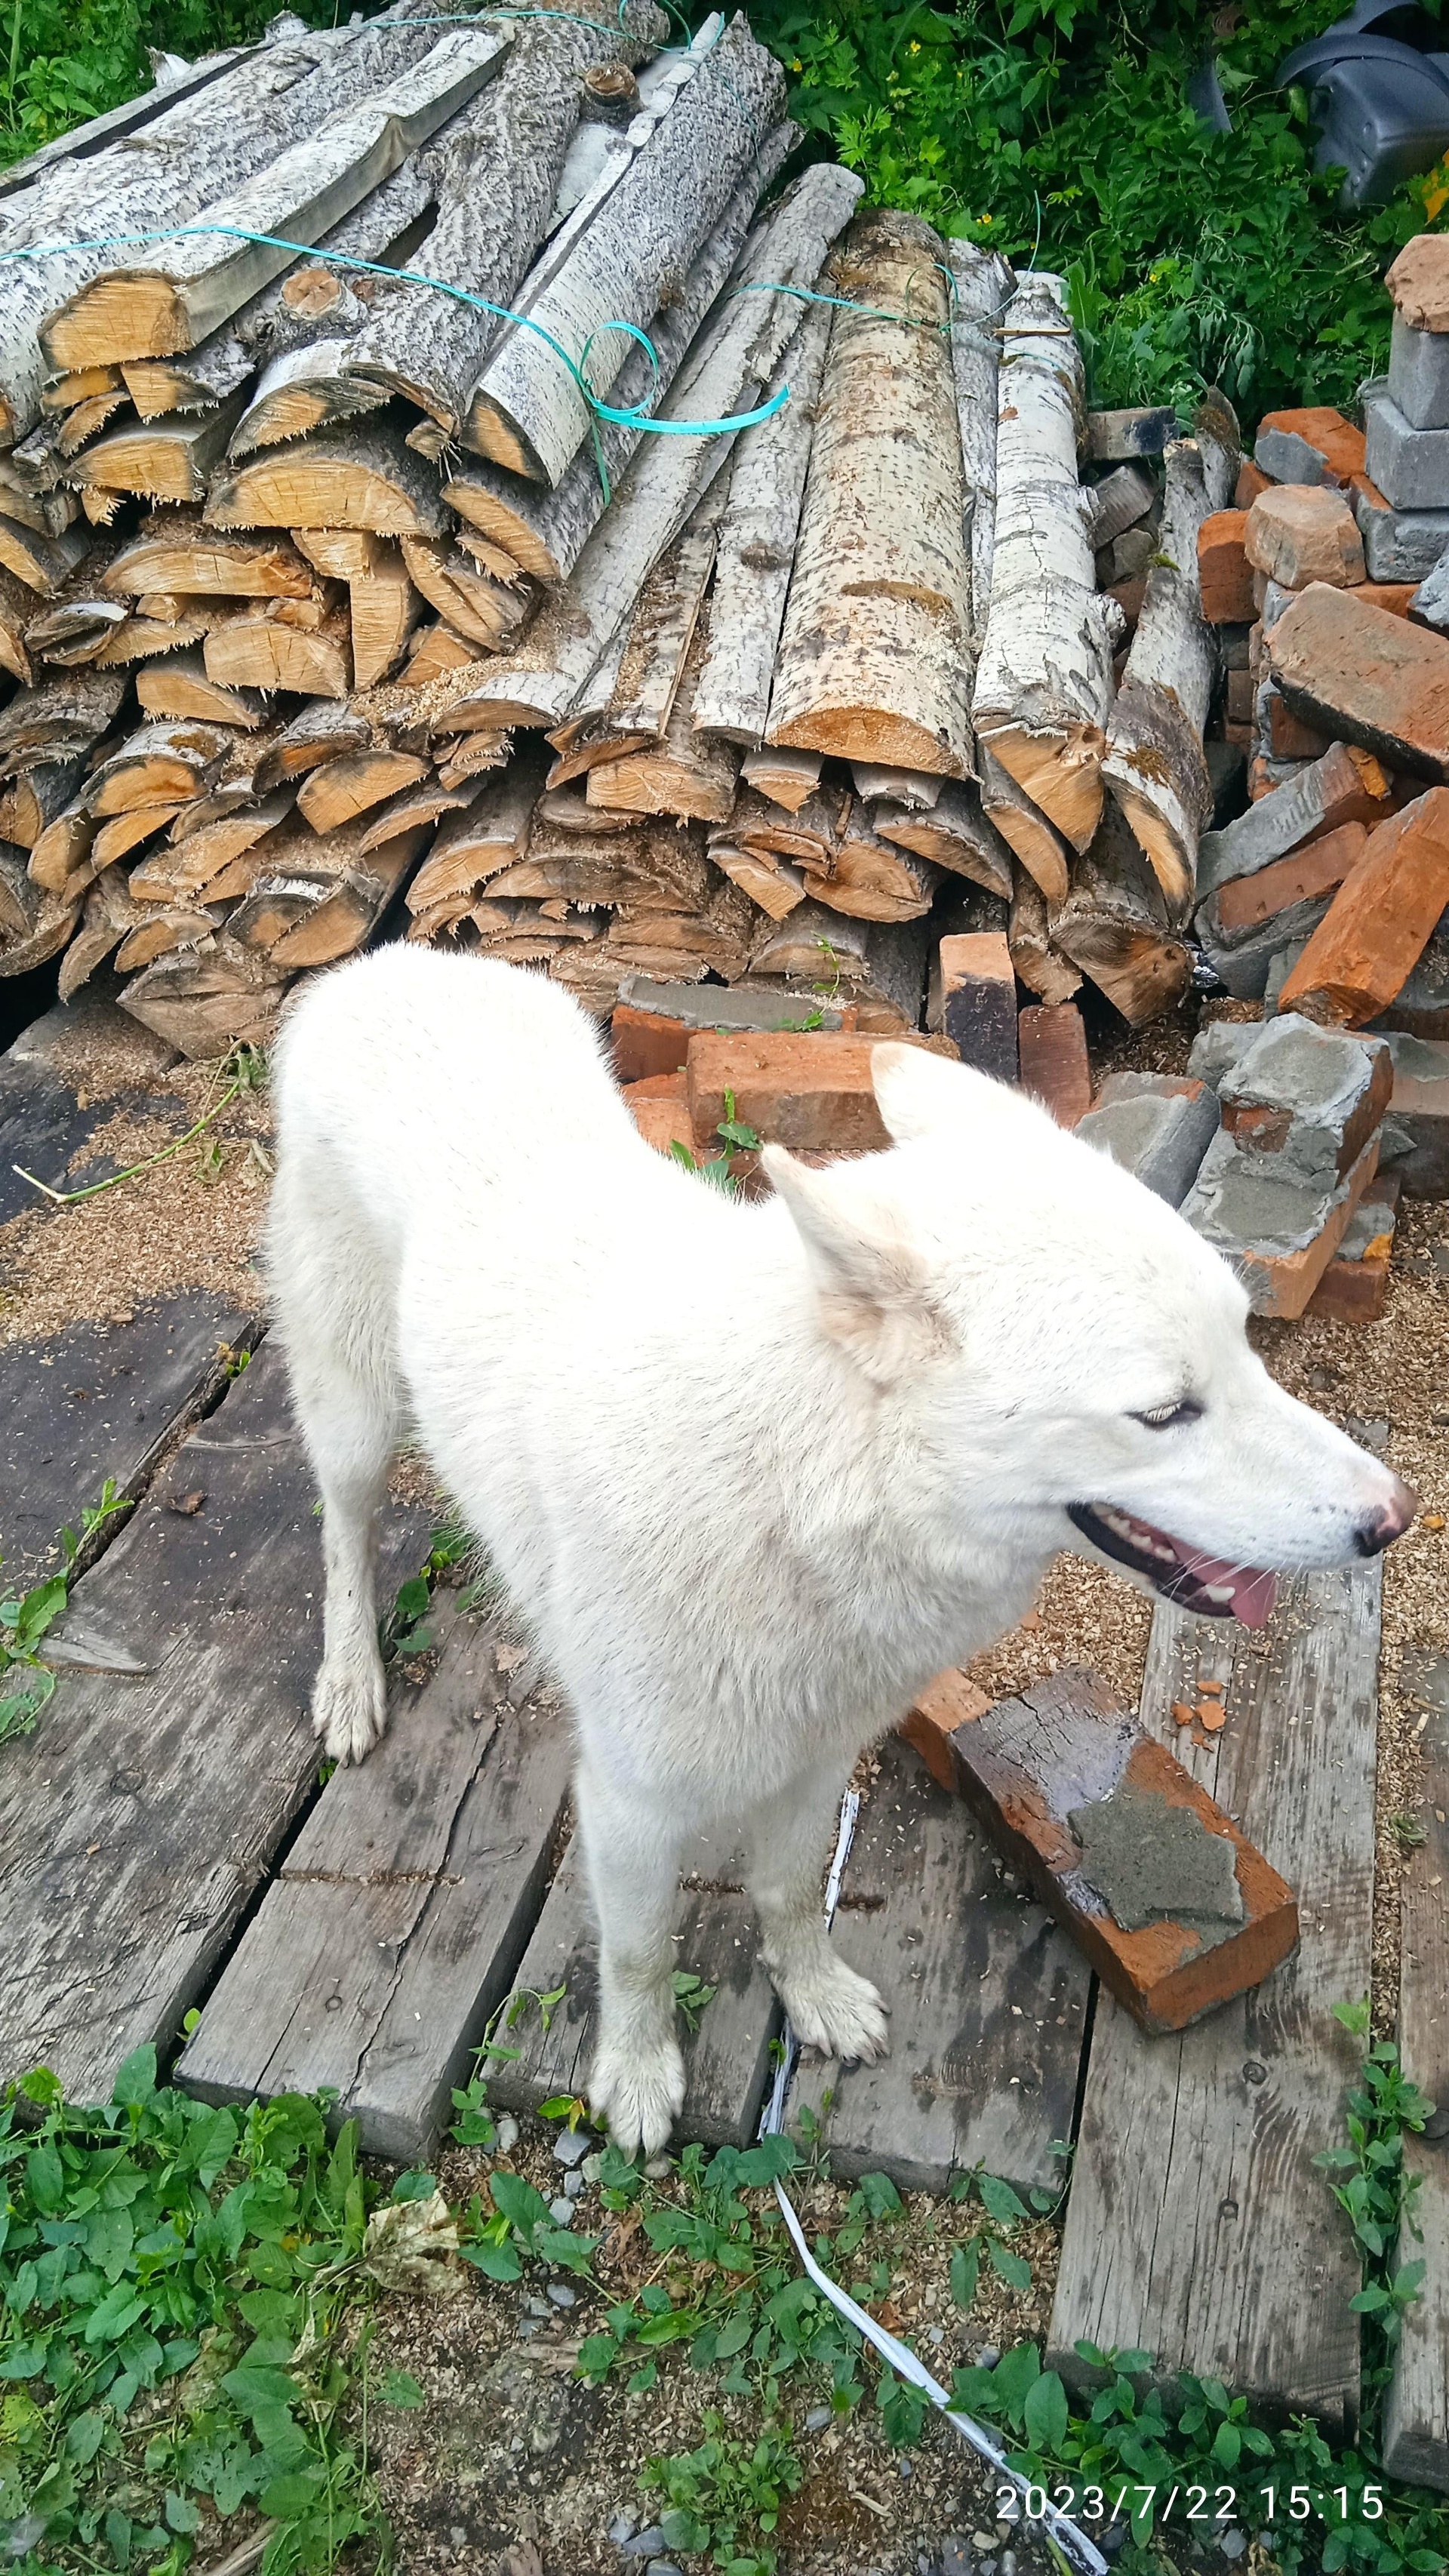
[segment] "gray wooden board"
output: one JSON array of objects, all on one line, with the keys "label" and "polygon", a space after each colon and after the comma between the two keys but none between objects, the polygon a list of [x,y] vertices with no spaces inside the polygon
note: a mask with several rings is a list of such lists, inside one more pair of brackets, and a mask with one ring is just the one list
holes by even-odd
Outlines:
[{"label": "gray wooden board", "polygon": [[[161,1075],[175,1053],[121,1013],[105,993],[97,992],[46,1012],[0,1056],[0,1225],[17,1216],[60,1212],[14,1168],[19,1165],[55,1189],[109,1177],[119,1166],[102,1153],[71,1169],[91,1133],[128,1107],[184,1132],[191,1116],[181,1095],[166,1089]],[[110,1066],[106,1080],[88,1088],[82,1075],[88,1046],[104,1046]]]},{"label": "gray wooden board", "polygon": [[891,2012],[890,2053],[871,2066],[803,2058],[792,2093],[789,2125],[797,2129],[802,2106],[820,2119],[832,2169],[844,2179],[882,2170],[904,2188],[946,2191],[955,2175],[981,2164],[1022,2190],[1059,2183],[1062,2169],[1050,2146],[1070,2136],[1091,1978],[1086,1960],[1040,1904],[1009,1881],[981,1825],[961,1800],[939,1787],[911,1749],[892,1736],[881,1748],[879,1775],[859,1816],[834,1928],[843,1957],[876,1985]]},{"label": "gray wooden board", "polygon": [[[0,2082],[49,2064],[74,2100],[107,2101],[118,2064],[142,2041],[169,2047],[185,2011],[202,1994],[242,1910],[314,1780],[319,1755],[306,1709],[321,1633],[320,1555],[312,1473],[290,1418],[280,1357],[266,1346],[177,1456],[175,1485],[207,1494],[196,1515],[175,1515],[158,1499],[145,1503],[73,1596],[79,1620],[129,1653],[141,1672],[66,1671],[34,1734],[6,1746],[0,1784]],[[389,1505],[383,1516],[384,1599],[426,1553],[426,1514]]]},{"label": "gray wooden board", "polygon": [[[1381,1567],[1379,1561],[1286,1581],[1267,1631],[1196,1620],[1160,1605],[1155,1614],[1140,1713],[1296,1889],[1301,1915],[1300,1950],[1262,1985],[1181,2034],[1149,2038],[1104,1994],[1096,2013],[1049,2346],[1054,2366],[1082,2381],[1076,2341],[1151,2351],[1164,2379],[1183,2369],[1215,2376],[1272,2411],[1311,2411],[1345,2432],[1356,2422],[1359,2380],[1358,2271],[1348,2230],[1313,2156],[1342,2140],[1344,2095],[1355,2075],[1358,2045],[1333,2017],[1333,2005],[1369,1991]],[[1206,1678],[1224,1681],[1227,1727],[1199,1749],[1170,1720],[1172,1702],[1192,1702]]]},{"label": "gray wooden board", "polygon": [[[772,2067],[770,2049],[781,2028],[781,2013],[759,1954],[755,1914],[740,1882],[738,1857],[703,1839],[686,1857],[675,1936],[679,1967],[717,1989],[692,2034],[679,2016],[678,2034],[686,2066],[686,2093],[676,2137],[712,2144],[748,2144],[754,2136]],[[516,1975],[514,1998],[501,2018],[496,2038],[518,2056],[493,2058],[488,2067],[489,2100],[507,2109],[532,2109],[555,2094],[586,2095],[594,2046],[597,1945],[577,1842],[572,1840]],[[547,2028],[537,2000],[564,1985],[567,1993],[551,2010]]]},{"label": "gray wooden board", "polygon": [[1425,1798],[1417,1813],[1427,1827],[1427,1839],[1404,1860],[1399,2028],[1404,2069],[1437,2106],[1422,2136],[1405,2138],[1405,2169],[1421,2183],[1412,2207],[1420,2241],[1406,2229],[1400,2239],[1398,2262],[1425,2261],[1422,2295],[1407,2311],[1384,2423],[1384,2465],[1395,2476],[1449,2490],[1449,1712],[1431,1706],[1420,1738],[1425,1766]]},{"label": "gray wooden board", "polygon": [[79,1530],[83,1505],[95,1504],[108,1477],[121,1495],[137,1498],[176,1427],[198,1416],[224,1385],[227,1359],[256,1332],[257,1314],[245,1315],[228,1298],[193,1289],[137,1306],[123,1320],[78,1322],[41,1342],[15,1342],[0,1348],[0,1540],[7,1583],[32,1581],[60,1563],[57,1533],[67,1523]]},{"label": "gray wooden board", "polygon": [[388,1732],[363,1765],[333,1774],[225,1969],[178,2064],[177,2082],[211,2102],[335,2087],[337,2120],[356,2116],[364,2149],[411,2162],[431,2154],[492,2012],[505,1995],[543,1901],[569,1777],[570,1733],[551,1693],[529,1688],[496,1630],[461,1618],[450,1625],[436,1671],[420,1690],[397,1689]]}]

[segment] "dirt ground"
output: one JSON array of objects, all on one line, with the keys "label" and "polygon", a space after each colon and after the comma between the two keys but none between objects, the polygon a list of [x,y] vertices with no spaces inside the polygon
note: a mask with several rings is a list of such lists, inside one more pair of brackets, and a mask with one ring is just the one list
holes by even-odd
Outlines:
[{"label": "dirt ground", "polygon": [[[587,2184],[577,2210],[588,2233],[602,2229],[603,2301],[583,2283],[567,2310],[540,2298],[538,2280],[502,2287],[471,2273],[448,2301],[392,2296],[380,2315],[380,2357],[415,2374],[427,2395],[419,2413],[376,2413],[372,2429],[380,2481],[407,2576],[498,2567],[500,2576],[600,2576],[636,2565],[614,2538],[650,2517],[637,2475],[651,2454],[691,2449],[712,2404],[743,2432],[756,2418],[670,2354],[646,2395],[582,2385],[572,2360],[599,2307],[643,2277],[637,2241],[604,2214]],[[1279,1381],[1388,1457],[1421,1494],[1425,1513],[1385,1561],[1373,2001],[1379,2029],[1392,2029],[1397,1978],[1399,1874],[1422,1795],[1416,1746],[1425,1715],[1416,1691],[1422,1657],[1449,1653],[1449,1207],[1408,1204],[1400,1219],[1386,1316],[1365,1330],[1314,1321],[1254,1326],[1256,1344]],[[270,1153],[266,1092],[237,1092],[194,1140],[113,1189],[61,1211],[45,1203],[0,1228],[0,1341],[41,1339],[81,1316],[127,1311],[139,1300],[190,1284],[256,1299]],[[1022,2576],[1042,2561],[996,2521],[990,2475],[937,2423],[913,2454],[891,2452],[869,2400],[844,2427],[818,2415],[817,2395],[785,2381],[781,2391],[808,2474],[778,2533],[783,2576]],[[916,2195],[870,2250],[891,2262],[890,2315],[944,2381],[957,2364],[1046,2329],[1058,2248],[1050,2222],[1018,2234],[1032,2267],[1032,2289],[1015,2298],[986,2270],[969,2316],[952,2306],[946,2268],[966,2221],[961,2211]],[[1052,1569],[1029,1621],[975,1663],[976,1679],[999,1695],[1070,1660],[1095,1664],[1130,1704],[1138,1697],[1151,1605],[1116,1574],[1066,1556]],[[102,1039],[93,1032],[65,1068],[83,1103],[114,1104],[76,1158],[69,1187],[154,1154],[215,1108],[223,1086],[217,1067],[168,1066],[141,1032]],[[1188,1010],[1095,1059],[1181,1070],[1197,1016]],[[530,2121],[504,2159],[556,2194],[549,2134]],[[440,2170],[449,2199],[467,2201],[486,2160],[450,2149]],[[819,2182],[807,2194],[806,2225],[833,2229],[843,2196]]]}]

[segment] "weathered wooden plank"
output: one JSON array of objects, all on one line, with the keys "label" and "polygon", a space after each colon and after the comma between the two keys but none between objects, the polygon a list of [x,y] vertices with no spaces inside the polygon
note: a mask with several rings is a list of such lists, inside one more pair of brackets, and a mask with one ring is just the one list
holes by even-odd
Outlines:
[{"label": "weathered wooden plank", "polygon": [[[1333,2017],[1334,2004],[1369,1990],[1381,1566],[1375,1562],[1284,1582],[1273,1623],[1263,1632],[1199,1622],[1161,1606],[1155,1615],[1142,1703],[1142,1724],[1163,1738],[1297,1889],[1301,1947],[1266,1983],[1177,2037],[1148,2038],[1104,1995],[1096,2016],[1050,2341],[1053,2364],[1080,2381],[1076,2341],[1151,2351],[1164,2378],[1184,2369],[1214,2375],[1269,2409],[1311,2411],[1345,2432],[1357,2420],[1359,2325],[1348,2304],[1360,2285],[1349,2233],[1311,2159],[1341,2136],[1343,2093],[1355,2074],[1356,2044]],[[1193,1703],[1204,1679],[1222,1679],[1227,1725],[1200,1748],[1184,1742],[1169,1713],[1174,1702]]]},{"label": "weathered wooden plank", "polygon": [[805,2106],[820,2120],[832,2170],[849,2180],[866,2171],[886,2171],[901,2187],[944,2192],[954,2175],[982,2164],[1023,2190],[1061,2179],[1050,2144],[1070,2134],[1091,1978],[1087,1962],[1038,1901],[1015,1886],[965,1802],[939,1787],[911,1748],[894,1737],[881,1747],[879,1775],[861,1814],[843,1882],[835,1935],[848,1962],[875,1983],[891,2012],[890,2054],[872,2066],[803,2060],[791,2098],[791,2126]]},{"label": "weathered wooden plank", "polygon": [[0,1348],[0,1537],[7,1582],[30,1581],[59,1564],[58,1531],[68,1523],[79,1529],[82,1506],[97,1502],[108,1477],[121,1495],[138,1498],[177,1427],[198,1418],[221,1391],[236,1352],[251,1343],[259,1315],[243,1313],[230,1298],[190,1289],[100,1321],[84,1320],[41,1342],[15,1342]]},{"label": "weathered wooden plank", "polygon": [[[175,1100],[179,1132],[191,1119],[180,1096],[166,1094],[156,1079],[177,1054],[121,1013],[99,990],[48,1010],[0,1057],[0,1225],[19,1215],[45,1211],[51,1204],[13,1169],[18,1163],[53,1186],[63,1186],[67,1165],[93,1130],[124,1107],[144,1105],[148,1115],[165,1114]],[[104,1050],[108,1078],[85,1080],[90,1050]],[[87,1178],[103,1178],[110,1167],[98,1158]]]},{"label": "weathered wooden plank", "polygon": [[[1449,1905],[1449,1706],[1431,1704],[1421,1740],[1425,1771],[1425,1797],[1420,1812],[1428,1837],[1405,1861],[1402,1893],[1399,2034],[1404,2069],[1437,2106],[1422,2136],[1405,2140],[1406,2173],[1420,2179],[1413,2212],[1421,2240],[1404,2231],[1399,2248],[1400,2263],[1422,2259],[1426,2266],[1422,2295],[1407,2311],[1384,2419],[1384,2465],[1392,2476],[1449,2490]],[[1449,1700],[1449,1660],[1436,1658],[1438,1696]]]},{"label": "weathered wooden plank", "polygon": [[399,1691],[388,1734],[366,1763],[332,1777],[212,1994],[178,2065],[177,2082],[210,2102],[335,2087],[337,2120],[356,2116],[364,2149],[410,2162],[431,2153],[490,2016],[506,1993],[545,1896],[569,1775],[569,1734],[553,1694],[535,1687],[498,1630],[466,1619],[454,1622],[437,1669],[421,1690]]},{"label": "weathered wooden plank", "polygon": [[[322,1628],[320,1553],[311,1469],[289,1416],[280,1357],[266,1347],[180,1451],[173,1474],[177,1487],[206,1496],[196,1513],[181,1516],[150,1500],[75,1592],[73,1617],[130,1658],[131,1670],[67,1672],[34,1734],[8,1746],[0,1775],[0,2082],[47,2063],[76,2100],[104,2101],[122,2059],[145,2040],[169,2048],[184,2012],[202,1993],[242,1909],[315,1779],[317,1752],[306,1707]],[[384,1598],[425,1551],[426,1515],[389,1504],[383,1515]]]},{"label": "weathered wooden plank", "polygon": [[[770,2048],[781,2027],[781,2013],[759,1954],[754,1912],[741,1883],[739,1857],[702,1838],[686,1860],[675,1937],[680,1968],[717,1989],[692,2034],[680,2016],[678,2033],[686,2065],[686,2094],[676,2135],[710,2144],[747,2144],[754,2136],[771,2068]],[[531,2109],[555,2094],[585,2094],[596,2038],[595,2008],[597,1943],[576,1840],[571,1842],[515,1979],[514,1996],[502,2017],[497,2037],[519,2055],[489,2061],[489,2100],[505,2108]],[[567,1991],[545,2022],[537,2001],[562,1985]]]}]

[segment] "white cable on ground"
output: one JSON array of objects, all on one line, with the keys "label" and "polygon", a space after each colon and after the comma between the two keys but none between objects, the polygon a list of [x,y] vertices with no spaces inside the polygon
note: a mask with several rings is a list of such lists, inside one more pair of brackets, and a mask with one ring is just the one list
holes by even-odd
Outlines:
[{"label": "white cable on ground", "polygon": [[[894,2371],[928,2398],[954,2430],[1027,2500],[1029,2481],[1011,2466],[993,2438],[971,2418],[951,2405],[948,2394],[912,2351],[881,2326],[825,2272],[810,2251],[797,2212],[780,2182],[773,2185],[781,2213],[808,2278],[837,2311],[848,2320]],[[1109,2576],[1108,2561],[1077,2525],[1046,2498],[1043,2511],[1032,2518],[1067,2561],[1085,2576]],[[782,2133],[787,2098],[799,2055],[799,2043],[787,2020],[774,2082],[759,2125],[761,2137]],[[833,1923],[860,1806],[859,1793],[847,1791],[842,1801],[837,1842],[825,1890],[824,1909],[827,1926]]]}]

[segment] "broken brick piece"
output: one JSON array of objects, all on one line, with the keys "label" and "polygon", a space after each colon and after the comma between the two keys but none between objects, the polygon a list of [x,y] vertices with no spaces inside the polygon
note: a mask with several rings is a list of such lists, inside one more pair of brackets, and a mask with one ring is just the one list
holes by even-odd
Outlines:
[{"label": "broken brick piece", "polygon": [[1368,581],[1353,588],[1352,596],[1366,605],[1395,616],[1408,617],[1419,584],[1412,581]]},{"label": "broken brick piece", "polygon": [[943,937],[933,969],[928,1009],[928,1026],[946,1036],[956,1048],[962,1062],[1005,1082],[1015,1082],[1018,1071],[1017,1016],[1015,975],[1005,932],[981,932]]},{"label": "broken brick piece", "polygon": [[1449,331],[1449,237],[1426,232],[1412,238],[1397,255],[1387,272],[1385,283],[1401,319],[1415,329],[1436,332]]},{"label": "broken brick piece", "polygon": [[1327,1030],[1296,1014],[1286,1013],[1265,1022],[1219,1078],[1218,1091],[1223,1128],[1250,1159],[1273,1164],[1273,1178],[1312,1190],[1333,1189],[1354,1164],[1383,1119],[1393,1088],[1393,1063],[1388,1041]]},{"label": "broken brick piece", "polygon": [[1275,484],[1343,486],[1364,469],[1364,436],[1341,413],[1329,407],[1317,406],[1271,412],[1263,416],[1255,443],[1254,462]]},{"label": "broken brick piece", "polygon": [[1107,1076],[1090,1113],[1080,1121],[1077,1132],[1081,1139],[1103,1150],[1170,1206],[1179,1207],[1191,1188],[1219,1125],[1218,1101],[1211,1087],[1197,1078],[1126,1071]]},{"label": "broken brick piece", "polygon": [[1281,988],[1279,1007],[1328,1024],[1361,1025],[1387,1008],[1402,988],[1449,903],[1449,788],[1435,787],[1380,824]]},{"label": "broken brick piece", "polygon": [[1256,571],[1294,592],[1317,580],[1341,588],[1365,582],[1364,547],[1350,506],[1340,491],[1284,484],[1260,496],[1248,513],[1244,539],[1246,560]]},{"label": "broken brick piece", "polygon": [[623,1095],[643,1139],[666,1156],[678,1144],[693,1153],[693,1132],[686,1093],[686,1078],[682,1071],[646,1077],[625,1086]]},{"label": "broken brick piece", "polygon": [[951,1668],[939,1675],[918,1698],[910,1712],[895,1731],[913,1747],[939,1785],[954,1793],[959,1787],[957,1764],[950,1740],[956,1729],[981,1717],[992,1706],[988,1696],[960,1668]]},{"label": "broken brick piece", "polygon": [[1061,1126],[1073,1129],[1092,1104],[1091,1074],[1084,1023],[1077,1005],[1070,1001],[1054,1005],[1032,1005],[1022,1009],[1016,1021],[1021,1087],[1042,1102]]},{"label": "broken brick piece", "polygon": [[1390,815],[1392,804],[1391,781],[1379,761],[1356,746],[1336,742],[1323,756],[1222,829],[1203,835],[1199,845],[1197,883],[1200,901],[1228,881],[1249,876],[1348,821],[1376,825]]},{"label": "broken brick piece", "polygon": [[1212,624],[1250,624],[1254,615],[1251,569],[1244,546],[1248,512],[1238,508],[1212,513],[1203,519],[1198,534],[1198,566],[1203,619]]},{"label": "broken brick piece", "polygon": [[1298,1938],[1297,1906],[1291,1889],[1187,1771],[1118,1704],[1100,1676],[1071,1667],[950,1727],[943,1685],[966,1676],[942,1676],[919,1701],[910,1721],[936,1733],[935,1777],[951,1764],[955,1783],[1005,1856],[1084,1951],[1111,1992],[1148,2032],[1176,2031],[1259,1983],[1292,1953]]},{"label": "broken brick piece", "polygon": [[611,1036],[615,1073],[620,1083],[629,1086],[657,1076],[683,1072],[692,1031],[683,1021],[650,1011],[642,1011],[619,1004],[611,1018]]},{"label": "broken brick piece", "polygon": [[1242,458],[1234,494],[1234,508],[1245,513],[1262,491],[1271,488],[1273,478],[1266,474],[1250,458]]},{"label": "broken brick piece", "polygon": [[1379,1172],[1362,1198],[1306,1309],[1310,1315],[1359,1326],[1379,1319],[1385,1308],[1401,1184],[1398,1174]]},{"label": "broken brick piece", "polygon": [[1391,767],[1436,780],[1449,776],[1449,640],[1429,629],[1388,614],[1326,584],[1315,583],[1294,599],[1266,637],[1272,676],[1290,705],[1307,721],[1372,751]]},{"label": "broken brick piece", "polygon": [[1270,920],[1294,904],[1317,899],[1340,886],[1368,846],[1369,834],[1363,823],[1351,822],[1338,827],[1251,875],[1227,881],[1218,888],[1216,900],[1217,921],[1225,935],[1243,932]]},{"label": "broken brick piece", "polygon": [[1393,1088],[1385,1151],[1409,1198],[1434,1199],[1449,1198],[1449,1044],[1398,1030],[1387,1037],[1393,1064]]},{"label": "broken brick piece", "polygon": [[[881,1150],[891,1142],[876,1103],[871,1070],[872,1040],[822,1032],[721,1035],[700,1031],[690,1041],[686,1076],[689,1110],[695,1137],[708,1140],[727,1116],[756,1131],[762,1142],[839,1153]],[[726,1093],[733,1095],[733,1113],[727,1108]]]},{"label": "broken brick piece", "polygon": [[1180,1212],[1231,1264],[1247,1289],[1254,1314],[1291,1320],[1302,1314],[1333,1257],[1377,1168],[1380,1135],[1374,1134],[1343,1181],[1335,1188],[1318,1190],[1276,1177],[1270,1160],[1247,1154],[1223,1131],[1209,1150],[1195,1186]]},{"label": "broken brick piece", "polygon": [[1330,746],[1330,739],[1320,728],[1306,724],[1287,704],[1271,682],[1263,691],[1267,749],[1273,760],[1313,760],[1322,756]]}]

